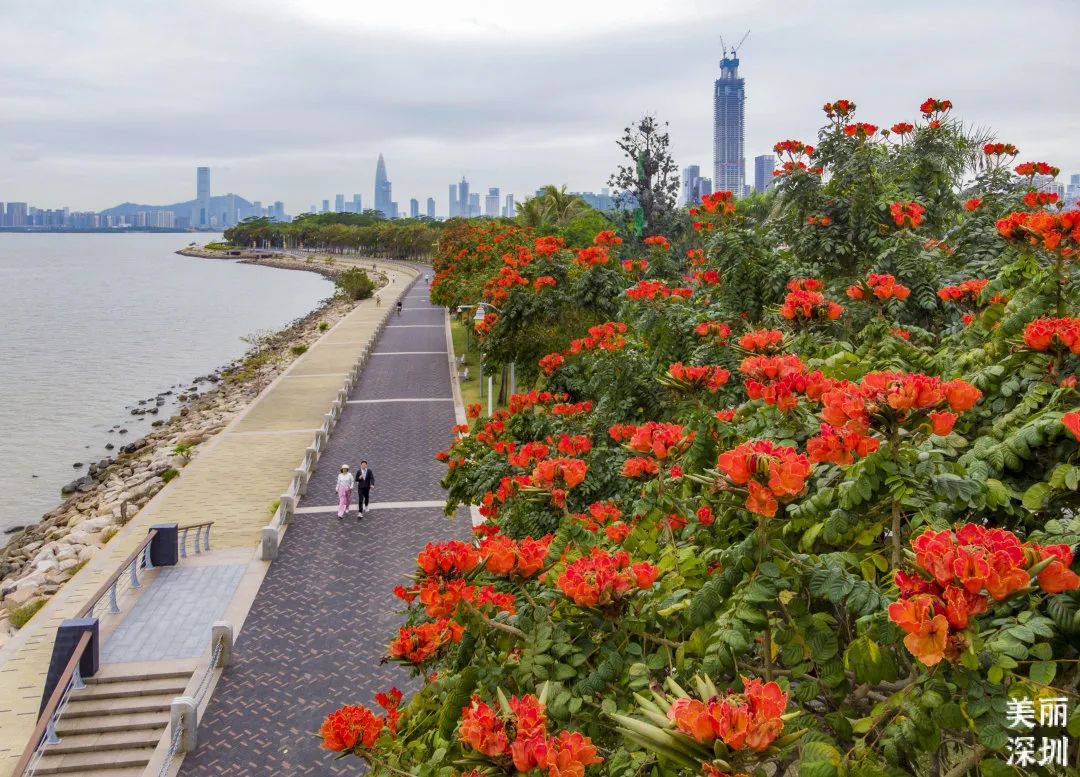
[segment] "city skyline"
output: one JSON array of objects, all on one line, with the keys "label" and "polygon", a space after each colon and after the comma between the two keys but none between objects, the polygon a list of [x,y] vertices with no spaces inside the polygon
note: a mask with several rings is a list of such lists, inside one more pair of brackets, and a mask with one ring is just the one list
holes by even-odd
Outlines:
[{"label": "city skyline", "polygon": [[[846,96],[859,104],[859,119],[882,124],[916,118],[918,104],[929,95],[951,98],[970,126],[993,128],[1001,139],[1019,144],[1024,158],[1046,159],[1066,170],[1080,170],[1080,150],[1066,140],[1080,129],[1075,101],[1061,100],[1060,86],[1080,75],[1080,66],[1067,53],[1067,33],[1056,45],[1025,52],[1031,67],[1053,72],[1053,78],[1033,79],[1001,53],[999,43],[1012,33],[1005,3],[954,2],[945,7],[916,1],[900,10],[837,2],[832,23],[821,28],[814,8],[780,8],[779,3],[656,3],[588,4],[573,32],[551,35],[550,9],[496,8],[479,21],[450,7],[420,2],[422,22],[399,20],[386,9],[355,8],[332,0],[312,9],[291,0],[270,0],[254,15],[236,0],[213,4],[199,0],[171,12],[166,26],[153,11],[118,1],[105,9],[63,5],[64,26],[49,23],[51,1],[6,9],[0,39],[6,53],[0,74],[0,200],[66,205],[73,210],[99,210],[123,202],[172,202],[190,199],[190,167],[204,164],[214,170],[215,189],[284,200],[293,214],[335,192],[365,191],[379,151],[392,160],[393,186],[399,203],[432,195],[465,172],[478,182],[497,182],[504,191],[527,192],[547,183],[594,191],[621,162],[615,142],[623,127],[648,110],[669,123],[675,161],[712,170],[712,94],[722,34],[734,41],[749,27],[754,32],[740,52],[740,72],[752,85],[746,100],[746,161],[788,137],[814,142],[824,101]],[[1031,12],[1062,33],[1076,27],[1080,9],[1055,2],[1033,2]],[[329,66],[367,71],[375,62],[379,77],[329,84],[316,77]],[[269,45],[233,55],[229,30],[238,24]],[[105,85],[125,82],[133,60],[140,63],[141,99]],[[570,77],[578,99],[552,110],[551,98]],[[456,63],[454,84],[436,86],[430,77],[448,61]],[[628,78],[626,51],[651,62],[646,74]],[[267,82],[290,100],[288,112],[264,97]],[[939,22],[927,28],[919,9],[933,8]],[[466,87],[481,77],[491,80],[483,91]],[[57,54],[44,61],[38,56],[42,45]],[[509,56],[513,68],[491,68]],[[913,47],[932,54],[910,57]]]}]

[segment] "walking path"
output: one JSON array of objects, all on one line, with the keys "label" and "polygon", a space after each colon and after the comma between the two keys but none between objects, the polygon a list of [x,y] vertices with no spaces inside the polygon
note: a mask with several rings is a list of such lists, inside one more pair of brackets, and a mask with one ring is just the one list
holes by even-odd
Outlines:
[{"label": "walking path", "polygon": [[[254,556],[262,528],[269,522],[271,504],[286,490],[308,446],[360,353],[373,340],[378,326],[397,297],[417,275],[415,267],[379,262],[379,267],[393,282],[381,291],[382,305],[371,299],[362,302],[299,358],[238,417],[203,447],[179,477],[162,489],[43,609],[0,650],[0,777],[8,777],[35,726],[56,630],[62,621],[74,616],[118,565],[144,540],[151,525],[162,523],[189,524],[213,520],[213,558],[154,573],[157,577],[130,610],[125,604],[119,625],[102,623],[103,632],[115,628],[106,640],[102,659],[124,661],[158,660],[194,649],[194,643],[209,644],[208,625],[223,608],[227,618],[239,625],[269,565]],[[392,484],[401,451],[371,438],[370,456],[378,474],[378,462],[385,462],[386,497],[394,495]],[[349,406],[346,415],[367,415],[365,431],[372,428],[373,418],[396,418],[398,411],[391,405]],[[136,627],[135,617],[168,619],[168,629],[154,634]],[[444,444],[453,405],[438,404],[443,413],[435,425]],[[301,531],[289,530],[288,536],[301,533],[304,521],[318,517],[303,515],[295,519]],[[313,554],[304,562],[318,566],[323,560]],[[409,484],[423,478],[415,473],[401,481]],[[309,500],[324,493],[313,484]],[[426,499],[438,497],[437,489],[428,487]],[[153,589],[164,582],[166,594]],[[414,407],[399,411],[408,416]],[[356,262],[367,267],[371,259]],[[430,474],[435,462],[426,462]]]},{"label": "walking path", "polygon": [[[236,641],[232,661],[221,675],[199,727],[197,749],[183,759],[180,775],[232,776],[354,774],[362,767],[355,759],[334,760],[314,735],[326,714],[345,703],[372,704],[374,694],[395,685],[407,693],[418,686],[399,665],[380,663],[400,621],[401,603],[390,592],[414,567],[416,553],[426,542],[468,536],[471,523],[464,508],[454,521],[442,514],[443,492],[438,483],[446,469],[433,458],[445,445],[455,420],[445,311],[430,305],[422,281],[407,294],[402,316],[391,316],[311,478],[306,495],[286,533]],[[366,458],[375,476],[371,513],[358,523],[354,509],[343,522],[336,519],[335,479],[343,462],[354,470]]]}]

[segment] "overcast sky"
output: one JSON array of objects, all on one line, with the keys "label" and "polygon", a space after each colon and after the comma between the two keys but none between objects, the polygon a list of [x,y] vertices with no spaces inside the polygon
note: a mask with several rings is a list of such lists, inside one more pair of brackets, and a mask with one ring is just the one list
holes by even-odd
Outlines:
[{"label": "overcast sky", "polygon": [[723,37],[729,44],[753,30],[740,55],[748,95],[746,107],[748,176],[753,158],[784,138],[814,139],[826,99],[855,99],[860,119],[884,125],[916,118],[918,104],[928,96],[952,98],[961,118],[1020,146],[1022,158],[1052,161],[1067,174],[1080,172],[1080,4],[1071,0],[909,0],[887,3],[839,0],[555,0],[360,2],[356,0],[0,0],[0,200],[95,211],[124,201],[166,203],[195,197],[195,166],[211,166],[213,194],[233,192],[266,202],[282,198],[291,214],[339,193],[359,192],[370,207],[376,157],[384,153],[396,201],[435,196],[439,215],[446,214],[447,185],[465,174],[476,191],[493,185],[522,197],[545,183],[565,184],[572,190],[599,190],[620,160],[614,142],[625,125],[648,110],[669,122],[675,161],[711,170],[711,94]]}]

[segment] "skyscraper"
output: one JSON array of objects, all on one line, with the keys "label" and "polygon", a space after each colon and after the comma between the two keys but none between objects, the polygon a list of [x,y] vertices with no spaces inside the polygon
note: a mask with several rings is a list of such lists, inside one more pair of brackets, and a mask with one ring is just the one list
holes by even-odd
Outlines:
[{"label": "skyscraper", "polygon": [[435,203],[434,197],[428,197],[426,203],[426,213],[427,217],[432,219],[436,218]]},{"label": "skyscraper", "polygon": [[353,194],[353,212],[358,213],[363,213],[362,202],[362,198],[360,194]]},{"label": "skyscraper", "polygon": [[325,213],[329,212],[330,208],[328,199],[324,199],[322,202],[321,212]]},{"label": "skyscraper", "polygon": [[726,51],[720,62],[720,78],[714,82],[714,170],[713,183],[715,191],[730,191],[741,197],[745,188],[745,164],[744,151],[745,129],[745,81],[738,76],[739,59],[733,49],[729,57]]},{"label": "skyscraper", "polygon": [[340,213],[345,212],[345,199],[344,194],[337,194],[335,197],[335,212]]},{"label": "skyscraper", "polygon": [[386,166],[382,153],[378,158],[375,176],[374,201],[374,206],[375,210],[382,212],[385,217],[389,218],[393,218],[393,209],[391,191],[391,183],[387,177]]},{"label": "skyscraper", "polygon": [[410,218],[419,218],[419,201],[415,198],[411,198],[409,206],[410,208]]},{"label": "skyscraper", "polygon": [[484,216],[495,218],[499,216],[500,198],[500,191],[498,187],[490,187],[485,198],[484,207]]},{"label": "skyscraper", "polygon": [[464,176],[458,186],[459,215],[468,218],[472,216],[471,209],[471,203],[469,191],[469,185]]},{"label": "skyscraper", "polygon": [[689,205],[698,201],[699,197],[700,165],[690,165],[682,169],[680,196],[680,205]]},{"label": "skyscraper", "polygon": [[458,194],[457,193],[457,184],[449,184],[448,201],[448,218],[454,218],[460,215]]},{"label": "skyscraper", "polygon": [[772,183],[775,166],[776,158],[774,154],[757,155],[754,159],[754,190],[758,192],[764,192]]},{"label": "skyscraper", "polygon": [[516,213],[515,200],[513,193],[505,195],[504,216],[511,218],[515,217]]},{"label": "skyscraper", "polygon": [[197,167],[197,189],[196,222],[198,227],[209,227],[211,217],[210,210],[210,171],[209,167]]},{"label": "skyscraper", "polygon": [[467,200],[468,204],[468,210],[467,214],[469,218],[474,218],[479,216],[481,213],[480,193],[473,193],[469,195]]}]

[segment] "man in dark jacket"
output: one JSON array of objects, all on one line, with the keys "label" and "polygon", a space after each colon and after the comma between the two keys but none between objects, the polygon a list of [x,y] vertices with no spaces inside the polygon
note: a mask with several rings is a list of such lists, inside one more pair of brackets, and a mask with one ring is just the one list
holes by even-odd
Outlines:
[{"label": "man in dark jacket", "polygon": [[362,460],[355,476],[356,484],[358,491],[358,500],[359,504],[358,517],[359,521],[364,515],[365,511],[369,511],[368,507],[370,491],[374,484],[374,478],[372,470],[368,466],[368,461]]}]

